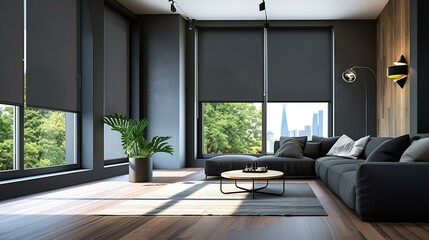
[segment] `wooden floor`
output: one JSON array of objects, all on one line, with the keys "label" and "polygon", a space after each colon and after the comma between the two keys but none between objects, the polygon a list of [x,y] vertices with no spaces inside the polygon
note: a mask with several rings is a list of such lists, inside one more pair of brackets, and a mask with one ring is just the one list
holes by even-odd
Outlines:
[{"label": "wooden floor", "polygon": [[127,175],[104,180],[0,202],[0,239],[178,239],[261,239],[265,240],[274,239],[417,239],[429,239],[429,223],[370,223],[360,221],[355,212],[348,209],[333,193],[317,180],[307,180],[329,216],[325,217],[307,217],[235,216],[221,217],[217,216],[185,217],[155,217],[151,216],[143,217],[99,216],[94,214],[105,208],[136,197],[170,183],[187,180],[204,180],[204,174],[202,169],[182,169],[180,170],[159,170],[154,172],[155,180],[151,183],[128,183]]}]

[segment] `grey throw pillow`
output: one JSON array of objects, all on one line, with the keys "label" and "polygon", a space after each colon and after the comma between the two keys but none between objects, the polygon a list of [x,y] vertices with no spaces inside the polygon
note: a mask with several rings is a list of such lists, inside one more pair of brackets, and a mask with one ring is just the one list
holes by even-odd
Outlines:
[{"label": "grey throw pillow", "polygon": [[303,158],[303,148],[305,145],[307,138],[308,137],[281,137],[280,139],[280,143],[281,145],[277,152],[273,156],[282,157],[299,158]]},{"label": "grey throw pillow", "polygon": [[293,140],[298,142],[298,143],[304,147],[307,141],[307,136],[299,137],[286,137],[282,136],[281,138],[280,136],[280,146],[287,141]]},{"label": "grey throw pillow", "polygon": [[380,145],[370,154],[366,160],[366,162],[397,162],[400,160],[401,156],[404,152],[410,145],[410,136],[407,134],[402,136],[391,139],[386,141]]},{"label": "grey throw pillow", "polygon": [[336,142],[340,137],[341,136],[332,137],[324,138],[326,137],[321,137],[313,135],[312,137],[312,141],[319,142],[320,142],[320,156],[325,156]]},{"label": "grey throw pillow", "polygon": [[308,142],[307,141],[303,150],[304,154],[304,156],[309,157],[313,159],[316,159],[320,157],[320,148],[321,142],[317,142],[309,141]]},{"label": "grey throw pillow", "polygon": [[429,138],[424,138],[413,142],[405,151],[402,155],[400,159],[400,162],[429,162]]}]

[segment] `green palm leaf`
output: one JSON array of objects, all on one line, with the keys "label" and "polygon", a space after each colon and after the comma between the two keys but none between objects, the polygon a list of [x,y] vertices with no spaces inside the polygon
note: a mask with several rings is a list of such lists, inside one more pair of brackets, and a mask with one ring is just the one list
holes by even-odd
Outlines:
[{"label": "green palm leaf", "polygon": [[125,152],[128,157],[139,158],[150,158],[154,154],[160,152],[168,153],[169,154],[173,154],[173,149],[171,145],[168,145],[167,141],[172,137],[168,136],[159,136],[153,137],[151,142],[148,142],[146,138],[146,129],[149,123],[148,119],[141,119],[140,121],[136,121],[132,119],[125,115],[116,113],[105,116],[103,119],[104,123],[110,126],[112,130],[117,131],[121,134],[121,144]]}]

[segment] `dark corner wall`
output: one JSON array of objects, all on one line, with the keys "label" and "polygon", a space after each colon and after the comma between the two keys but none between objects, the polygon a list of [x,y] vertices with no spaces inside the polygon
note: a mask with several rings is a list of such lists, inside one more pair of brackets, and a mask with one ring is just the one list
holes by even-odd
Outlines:
[{"label": "dark corner wall", "polygon": [[185,31],[185,20],[179,15],[140,15],[143,23],[143,36],[142,41],[144,57],[143,65],[143,72],[145,112],[145,116],[151,121],[148,127],[148,138],[158,135],[163,136],[171,136],[169,143],[173,146],[174,154],[170,155],[160,153],[153,156],[154,168],[180,168],[185,167],[185,146],[186,142],[185,133]]},{"label": "dark corner wall", "polygon": [[429,76],[429,32],[427,29],[429,25],[429,17],[427,13],[429,10],[429,1],[419,0],[410,0],[410,54],[411,54],[409,79],[410,81],[410,132],[412,135],[423,134],[429,134],[429,113],[428,109],[429,103],[429,82],[426,77]]},{"label": "dark corner wall", "polygon": [[[369,67],[376,72],[376,22],[373,20],[365,21],[334,21],[334,44],[335,53],[334,58],[335,62],[334,67],[334,95],[333,99],[334,103],[334,135],[339,135],[346,134],[354,139],[367,135],[376,136],[376,80],[371,72],[367,69],[357,70],[358,78],[355,82],[351,84],[344,82],[341,75],[344,70],[355,65],[363,67]],[[368,93],[368,114],[367,118],[368,122],[368,130],[365,134],[365,80],[366,78]]]}]

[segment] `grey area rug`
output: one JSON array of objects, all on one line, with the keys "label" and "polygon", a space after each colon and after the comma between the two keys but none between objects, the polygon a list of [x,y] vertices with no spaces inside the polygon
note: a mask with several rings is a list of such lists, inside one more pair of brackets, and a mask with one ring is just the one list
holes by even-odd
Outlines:
[{"label": "grey area rug", "polygon": [[[182,182],[171,184],[137,198],[132,198],[123,202],[98,212],[97,215],[136,216],[202,216],[206,215],[219,216],[327,216],[327,214],[308,184],[306,183],[286,183],[286,189],[283,196],[277,196],[255,193],[255,199],[252,199],[251,193],[221,194],[219,187],[219,182],[213,182],[194,181],[190,182]],[[271,182],[265,191],[281,192],[282,188],[282,183],[278,182]],[[224,191],[239,191],[232,182],[225,182],[224,187]],[[240,184],[238,185],[248,188],[251,184]],[[263,185],[257,184],[256,187]]]}]

